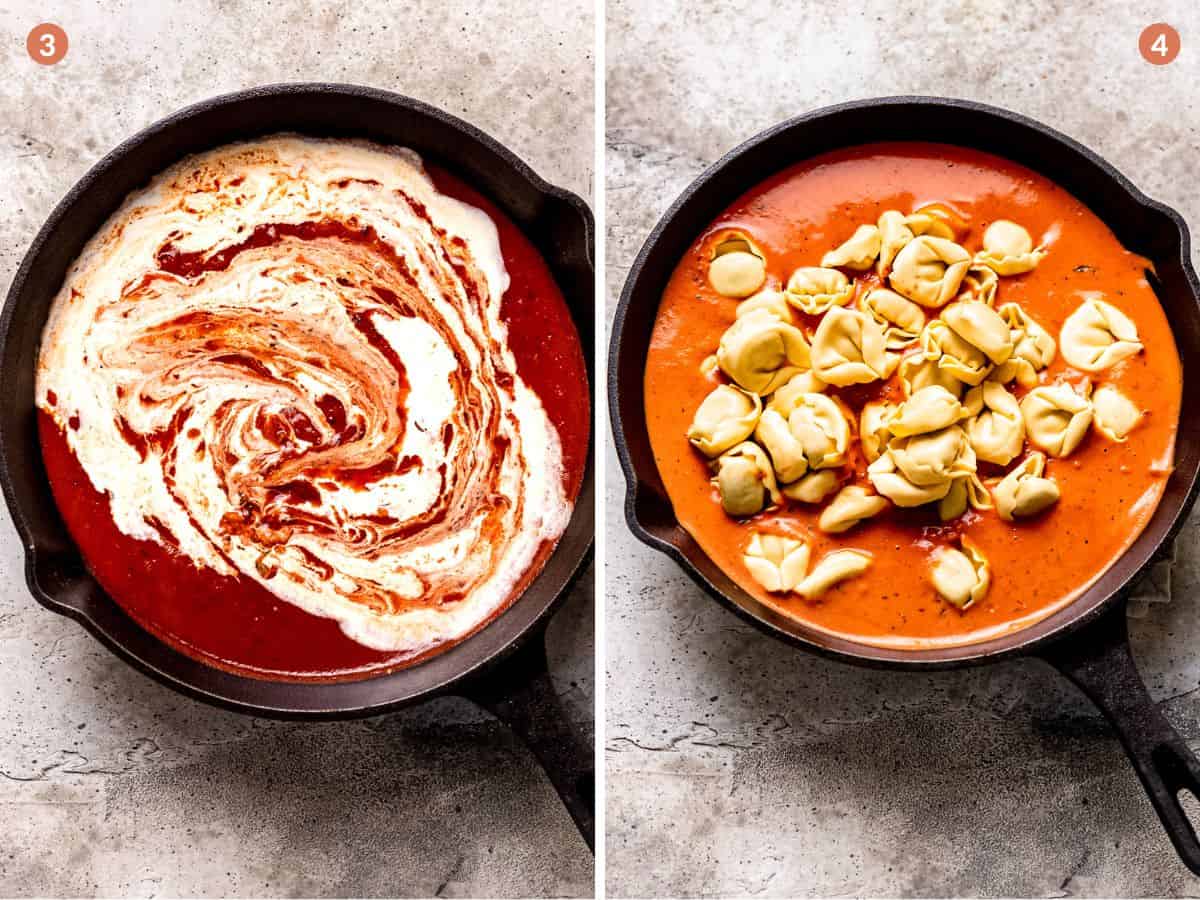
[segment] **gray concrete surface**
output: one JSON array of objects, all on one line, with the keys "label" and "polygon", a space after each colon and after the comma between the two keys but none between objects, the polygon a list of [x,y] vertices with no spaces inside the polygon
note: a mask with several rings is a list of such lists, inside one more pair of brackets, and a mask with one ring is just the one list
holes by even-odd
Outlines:
[{"label": "gray concrete surface", "polygon": [[[592,859],[531,756],[504,729],[465,702],[445,700],[395,715],[349,724],[281,724],[220,712],[179,697],[119,663],[74,625],[37,607],[24,587],[18,543],[5,511],[0,528],[0,896],[61,895],[136,896],[584,896],[593,893]],[[0,282],[7,285],[29,241],[53,205],[88,167],[121,139],[180,106],[229,90],[281,80],[355,81],[408,93],[467,118],[509,145],[547,179],[590,196],[593,158],[593,16],[590,3],[370,2],[82,2],[0,4],[0,70]],[[551,628],[554,676],[581,728],[592,730],[592,593],[587,585],[578,589]],[[25,34],[47,18],[66,28],[72,45],[66,60],[51,68],[36,67],[25,54]]]},{"label": "gray concrete surface", "polygon": [[[797,653],[749,628],[706,598],[670,560],[635,543],[621,520],[623,488],[610,452],[607,517],[608,888],[611,896],[954,896],[1195,896],[1200,884],[1178,863],[1113,736],[1092,708],[1063,680],[1034,662],[925,676],[859,670]],[[1200,48],[1200,7],[1184,0],[1148,4],[953,0],[773,4],[740,0],[646,3],[609,0],[607,38],[607,264],[610,310],[641,241],[680,190],[723,152],[778,120],[834,102],[883,94],[932,93],[989,101],[1041,118],[1100,151],[1151,195],[1173,205],[1200,228],[1200,111],[1195,94]],[[1182,536],[1170,603],[1146,604],[1133,624],[1136,655],[1156,699],[1194,747],[1200,747],[1200,519],[1194,519]],[[1154,69],[1138,56],[1137,37],[1144,25],[1165,20],[1181,31],[1183,51],[1173,65]]]}]

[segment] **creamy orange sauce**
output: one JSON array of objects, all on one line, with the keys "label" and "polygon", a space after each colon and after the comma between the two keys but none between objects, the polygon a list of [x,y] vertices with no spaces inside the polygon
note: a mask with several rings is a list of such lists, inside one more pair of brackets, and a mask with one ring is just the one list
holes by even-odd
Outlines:
[{"label": "creamy orange sauce", "polygon": [[[1181,398],[1181,365],[1169,323],[1146,278],[1147,261],[1123,248],[1106,225],[1073,196],[1044,177],[1007,160],[963,148],[921,143],[892,143],[853,148],[808,160],[772,177],[741,197],[701,234],[676,268],[662,299],[645,371],[646,420],[657,465],[678,519],[711,558],[749,593],[788,615],[822,629],[870,644],[909,646],[974,642],[1037,622],[1079,594],[1120,556],[1145,526],[1160,499],[1172,462]],[[706,279],[712,243],[730,228],[745,230],[767,254],[768,288],[781,290],[796,267],[819,265],[821,257],[889,208],[906,212],[933,201],[947,204],[965,218],[970,228],[959,242],[974,254],[989,223],[1002,217],[1021,223],[1050,253],[1029,274],[1001,278],[996,303],[1017,302],[1055,337],[1085,291],[1097,291],[1135,321],[1146,351],[1093,376],[1093,384],[1113,384],[1148,414],[1124,443],[1112,443],[1093,429],[1070,457],[1050,460],[1046,471],[1061,487],[1061,502],[1036,519],[1007,524],[993,512],[969,511],[957,521],[942,525],[934,504],[914,510],[890,510],[842,535],[826,535],[816,528],[821,507],[789,502],[743,521],[723,513],[706,460],[685,438],[697,406],[725,375],[704,376],[700,367],[734,319],[737,301],[717,295]],[[744,547],[754,529],[809,539],[815,561],[831,549],[852,548],[871,552],[874,561],[865,574],[836,586],[817,601],[763,591],[741,562]],[[961,612],[936,596],[929,579],[932,550],[954,542],[966,533],[991,562],[992,586],[984,600]],[[873,397],[903,398],[899,378],[884,385],[829,390],[848,400],[855,411]],[[1085,375],[1066,366],[1060,351],[1040,380],[1083,382]],[[847,483],[868,484],[861,454],[854,453],[846,469]],[[1024,453],[1005,469],[981,463],[980,474],[989,485],[1020,462]],[[810,338],[818,320],[800,317]],[[1020,399],[1028,391],[1013,382],[1008,388]]]}]

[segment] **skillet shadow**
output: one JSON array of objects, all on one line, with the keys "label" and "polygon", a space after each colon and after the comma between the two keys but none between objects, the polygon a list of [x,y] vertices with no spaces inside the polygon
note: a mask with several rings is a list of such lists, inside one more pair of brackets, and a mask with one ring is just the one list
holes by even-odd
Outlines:
[{"label": "skillet shadow", "polygon": [[[908,896],[1166,896],[1196,893],[1198,883],[1179,862],[1115,737],[1093,706],[1067,682],[1039,661],[1021,660],[974,669],[923,674],[863,669],[811,656],[755,631],[710,601],[671,562],[653,563],[663,621],[641,628],[664,639],[658,658],[671,661],[680,682],[651,700],[662,712],[617,711],[610,680],[609,779],[609,885],[613,895]],[[1153,625],[1134,622],[1135,650],[1153,688],[1161,666],[1184,654],[1200,635],[1194,595],[1191,562],[1180,561],[1174,601],[1152,612]],[[1194,695],[1200,668],[1193,664],[1181,676],[1194,689],[1163,706],[1188,740],[1200,739],[1200,710]],[[1181,539],[1194,544],[1194,524]]]},{"label": "skillet shadow", "polygon": [[[37,893],[76,894],[153,892],[179,896],[591,896],[593,860],[551,785],[528,750],[503,726],[463,699],[444,697],[392,714],[351,722],[280,722],[241,716],[179,696],[120,662],[80,632],[69,676],[57,702],[76,710],[91,705],[88,728],[69,762],[48,771],[51,780],[81,773],[76,757],[88,764],[87,775],[103,778],[102,818],[76,815],[23,863],[18,858],[1,881],[36,886]],[[591,738],[593,600],[590,577],[585,575],[550,622],[549,651],[553,679],[572,720]],[[64,729],[45,736],[63,747],[76,735]],[[62,622],[72,641],[79,626]]]}]

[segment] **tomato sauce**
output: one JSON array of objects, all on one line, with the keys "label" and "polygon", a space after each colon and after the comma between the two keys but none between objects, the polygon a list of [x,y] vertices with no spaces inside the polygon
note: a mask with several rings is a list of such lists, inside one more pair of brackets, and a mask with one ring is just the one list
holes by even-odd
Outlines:
[{"label": "tomato sauce", "polygon": [[[1067,191],[1022,166],[984,153],[942,144],[874,144],[824,155],[789,168],[747,192],[707,227],[677,266],[662,299],[644,375],[647,422],[655,460],[679,521],[714,561],[748,592],[784,613],[820,629],[866,643],[907,647],[975,642],[1034,623],[1077,596],[1123,553],[1145,526],[1158,503],[1171,468],[1181,400],[1181,365],[1170,325],[1146,277],[1148,261],[1124,249],[1106,225]],[[1097,291],[1136,322],[1145,351],[1093,376],[1094,384],[1112,383],[1148,414],[1124,443],[1111,443],[1093,430],[1067,459],[1050,459],[1046,472],[1061,488],[1061,501],[1036,519],[1007,524],[993,512],[971,512],[943,526],[933,506],[911,510],[891,509],[841,535],[824,535],[815,524],[822,507],[791,503],[740,522],[723,513],[705,458],[691,447],[685,435],[698,406],[724,375],[702,375],[701,365],[735,317],[736,301],[719,296],[706,281],[712,244],[731,227],[747,232],[766,253],[769,287],[780,290],[796,267],[819,265],[821,257],[889,208],[906,213],[934,201],[947,204],[965,217],[970,228],[960,242],[972,253],[980,249],[982,233],[994,219],[1012,219],[1048,245],[1049,253],[1029,274],[1001,278],[996,305],[1016,301],[1057,339],[1064,320],[1081,302],[1078,291]],[[871,552],[873,563],[865,574],[836,586],[818,600],[766,592],[752,579],[741,557],[753,529],[785,534],[810,540],[814,562],[831,549],[852,548]],[[967,533],[991,563],[992,585],[985,599],[962,612],[939,599],[930,582],[931,553]],[[876,395],[900,400],[896,381],[841,392],[856,411]],[[1085,376],[1067,367],[1059,352],[1042,379],[1082,382]],[[847,469],[850,480],[867,485],[861,460],[852,457]],[[980,476],[990,480],[1008,470],[982,464]],[[1008,387],[1020,399],[1027,391],[1015,383]]]},{"label": "tomato sauce", "polygon": [[[43,458],[58,508],[88,567],[102,586],[136,621],[161,640],[203,662],[239,674],[275,680],[346,680],[373,676],[414,664],[451,646],[441,645],[420,657],[372,650],[346,637],[335,621],[312,615],[280,599],[251,578],[222,576],[159,544],[132,539],[115,528],[107,497],[94,489],[52,418],[40,410],[38,416]],[[538,394],[561,439],[566,493],[572,500],[578,495],[587,463],[590,427],[590,399],[583,350],[568,307],[544,260],[515,224],[482,195],[446,171],[430,165],[426,168],[440,191],[484,210],[498,227],[503,258],[512,283],[503,297],[501,311],[522,379]],[[538,574],[554,547],[547,543],[509,600],[511,604]],[[159,261],[173,269],[190,270],[197,261],[179,257]]]}]

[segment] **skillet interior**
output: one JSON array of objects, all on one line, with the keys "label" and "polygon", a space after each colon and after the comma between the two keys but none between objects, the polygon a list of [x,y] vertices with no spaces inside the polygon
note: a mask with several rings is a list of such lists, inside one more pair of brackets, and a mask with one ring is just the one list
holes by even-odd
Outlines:
[{"label": "skillet interior", "polygon": [[664,215],[644,245],[625,284],[614,325],[609,362],[609,399],[618,451],[627,481],[626,516],[631,528],[641,540],[675,558],[695,581],[722,603],[774,635],[849,662],[910,668],[946,667],[988,661],[1022,652],[1092,621],[1110,603],[1119,602],[1139,576],[1169,544],[1194,501],[1200,467],[1200,419],[1183,415],[1178,432],[1175,467],[1151,522],[1124,555],[1073,603],[1027,629],[977,644],[928,650],[901,650],[875,647],[829,635],[770,609],[741,589],[709,559],[677,522],[651,453],[644,414],[642,377],[654,320],[669,276],[699,231],[740,195],[767,176],[804,159],[839,148],[886,140],[933,141],[975,148],[1014,160],[1052,179],[1090,207],[1129,249],[1153,261],[1157,275],[1150,279],[1173,327],[1183,364],[1183,410],[1200,403],[1200,287],[1191,266],[1188,229],[1176,212],[1145,197],[1123,176],[1095,154],[1058,132],[1009,112],[966,101],[901,96],[839,105],[782,123],[730,152],[696,180]]},{"label": "skillet interior", "polygon": [[42,326],[67,269],[87,241],[130,192],[185,155],[241,139],[279,131],[295,131],[324,137],[355,136],[407,146],[456,174],[490,198],[517,223],[545,258],[565,296],[585,351],[589,380],[595,384],[591,357],[593,310],[592,218],[579,197],[545,183],[508,150],[472,126],[427,105],[390,93],[354,85],[293,84],[261,87],[207,101],[174,114],[126,141],[97,164],[58,205],[30,248],[13,281],[0,322],[0,367],[6,388],[0,401],[0,475],[10,510],[26,550],[26,579],[35,597],[48,608],[75,618],[123,658],[176,689],[230,708],[273,716],[344,717],[377,713],[434,694],[510,651],[548,615],[587,561],[593,534],[594,482],[588,469],[568,528],[542,572],[513,606],[474,636],[418,666],[366,680],[328,684],[302,684],[262,681],[216,670],[166,646],[136,625],[89,575],[56,510],[42,464],[33,399],[35,365]]}]

